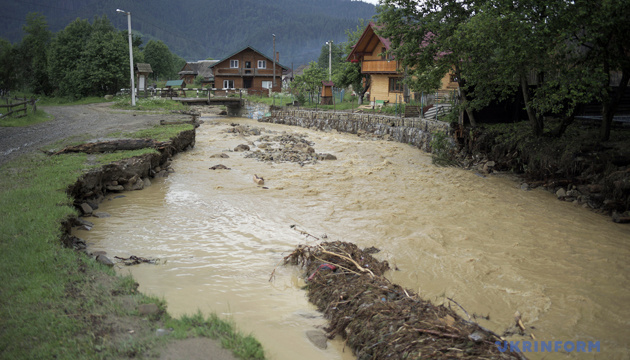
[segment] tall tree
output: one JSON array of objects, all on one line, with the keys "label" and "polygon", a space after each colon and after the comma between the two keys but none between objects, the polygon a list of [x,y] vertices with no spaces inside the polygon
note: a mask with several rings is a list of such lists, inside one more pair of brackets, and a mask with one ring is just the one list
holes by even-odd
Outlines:
[{"label": "tall tree", "polygon": [[[395,57],[402,67],[407,69],[408,76],[406,82],[413,91],[431,91],[439,88],[441,80],[447,73],[453,73],[459,83],[460,89],[460,104],[462,111],[466,111],[473,127],[476,123],[469,97],[466,92],[466,81],[464,69],[461,60],[465,58],[463,50],[457,48],[457,29],[474,15],[475,7],[475,0],[426,0],[421,3],[410,0],[383,0],[377,11],[377,20],[382,27],[379,31],[381,35],[390,39]],[[459,119],[464,119],[462,114]]]},{"label": "tall tree", "polygon": [[351,29],[346,30],[346,40],[343,44],[343,52],[344,56],[342,60],[343,62],[339,74],[335,81],[342,87],[352,86],[353,90],[357,94],[359,104],[363,104],[363,98],[370,85],[371,79],[369,74],[363,74],[361,71],[361,64],[357,62],[347,62],[345,58],[351,53],[353,47],[356,45],[367,26],[365,20],[360,19],[359,23],[354,31],[350,30]]},{"label": "tall tree", "polygon": [[297,75],[291,85],[293,93],[297,96],[307,93],[311,102],[312,102],[314,97],[318,92],[322,85],[322,81],[328,78],[325,70],[318,66],[316,62],[311,62],[306,70],[305,69],[302,75]]},{"label": "tall tree", "polygon": [[123,85],[129,83],[129,67],[128,46],[126,41],[105,17],[95,18],[92,24],[85,20],[77,19],[60,32],[52,44],[50,49],[51,61],[49,68],[51,76],[55,81],[60,95],[78,98],[88,96],[98,96],[108,93],[113,93]]},{"label": "tall tree", "polygon": [[26,24],[23,28],[26,34],[19,46],[20,63],[22,70],[20,75],[24,80],[24,84],[30,91],[40,94],[47,94],[51,92],[51,88],[47,70],[48,59],[47,54],[47,49],[52,37],[52,33],[48,30],[48,26],[44,16],[37,13],[28,13],[26,20]]},{"label": "tall tree", "polygon": [[[600,83],[593,87],[597,91],[602,104],[602,124],[600,134],[600,140],[605,141],[609,140],[610,136],[612,120],[623,96],[627,89],[630,78],[630,28],[628,17],[630,11],[630,2],[626,0],[605,0],[594,2],[583,0],[573,1],[564,25],[567,30],[567,36],[579,51],[578,53],[581,64],[602,75]],[[618,75],[611,79],[612,74]]]},{"label": "tall tree", "polygon": [[162,78],[166,78],[173,72],[174,60],[172,53],[166,45],[162,41],[156,40],[149,40],[144,48],[144,60],[151,65],[153,72],[154,79]]},{"label": "tall tree", "polygon": [[77,90],[83,80],[80,72],[79,65],[82,60],[84,47],[90,37],[92,31],[92,27],[88,21],[83,19],[77,19],[72,22],[64,29],[58,32],[50,47],[49,54],[50,58],[48,71],[52,82],[55,85],[57,94],[61,96],[78,96]]},{"label": "tall tree", "polygon": [[10,42],[4,39],[0,38],[0,91],[8,91],[15,88],[17,84],[16,68],[15,55],[15,49]]}]

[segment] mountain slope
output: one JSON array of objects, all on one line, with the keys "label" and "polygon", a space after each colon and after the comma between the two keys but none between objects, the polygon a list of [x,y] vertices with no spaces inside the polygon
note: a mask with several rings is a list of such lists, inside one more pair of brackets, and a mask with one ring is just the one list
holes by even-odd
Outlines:
[{"label": "mountain slope", "polygon": [[284,66],[298,65],[316,60],[324,43],[331,39],[336,43],[345,41],[345,29],[355,29],[359,18],[368,19],[375,14],[375,6],[358,1],[340,0],[271,0],[263,2],[259,0],[187,0],[177,2],[170,0],[134,1],[114,0],[59,0],[52,4],[42,0],[16,1],[1,0],[0,7],[7,10],[0,17],[0,35],[12,42],[18,42],[23,35],[22,29],[27,13],[38,12],[46,16],[51,31],[56,32],[63,28],[76,18],[92,20],[96,16],[106,15],[118,29],[127,29],[127,18],[115,12],[118,7],[132,13],[132,32],[142,35],[144,44],[150,39],[161,40],[175,53],[189,61],[211,58],[220,59],[248,45],[252,46],[270,56],[273,51],[273,34],[276,34],[276,49],[280,54],[280,61]]}]

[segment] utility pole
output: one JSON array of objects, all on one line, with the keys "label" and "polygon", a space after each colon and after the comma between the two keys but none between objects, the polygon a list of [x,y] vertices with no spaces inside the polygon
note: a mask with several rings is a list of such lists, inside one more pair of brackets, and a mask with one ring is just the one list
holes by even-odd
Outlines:
[{"label": "utility pole", "polygon": [[333,80],[332,79],[332,42],[334,41],[330,40],[331,41],[327,42],[329,46],[329,81]]},{"label": "utility pole", "polygon": [[131,88],[131,102],[132,106],[136,106],[135,95],[135,86],[134,75],[133,56],[132,43],[131,20],[131,13],[120,9],[115,10],[119,13],[126,14],[128,18],[128,28],[129,46],[130,66]]},{"label": "utility pole", "polygon": [[272,91],[273,93],[273,88],[277,87],[276,86],[276,59],[275,40],[275,34],[271,34],[273,35],[273,82]]}]

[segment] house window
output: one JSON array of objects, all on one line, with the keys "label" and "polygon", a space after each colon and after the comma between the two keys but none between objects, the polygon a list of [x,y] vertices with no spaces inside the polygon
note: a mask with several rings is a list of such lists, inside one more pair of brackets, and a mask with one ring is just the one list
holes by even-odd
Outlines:
[{"label": "house window", "polygon": [[393,54],[389,53],[387,53],[387,49],[384,47],[382,47],[380,56],[382,60],[393,60]]},{"label": "house window", "polygon": [[271,89],[272,87],[272,81],[262,81],[262,88],[267,89]]},{"label": "house window", "polygon": [[224,80],[223,83],[223,89],[233,89],[234,87],[234,81],[232,80]]},{"label": "house window", "polygon": [[456,75],[454,74],[450,74],[450,82],[453,83],[458,82],[458,79]]},{"label": "house window", "polygon": [[266,61],[264,60],[258,60],[258,66],[256,66],[260,69],[266,69]]},{"label": "house window", "polygon": [[389,91],[392,92],[403,92],[403,81],[402,83],[403,78],[397,77],[395,78],[391,77],[393,78],[389,78]]},{"label": "house window", "polygon": [[238,68],[239,66],[239,60],[230,60],[230,68]]}]

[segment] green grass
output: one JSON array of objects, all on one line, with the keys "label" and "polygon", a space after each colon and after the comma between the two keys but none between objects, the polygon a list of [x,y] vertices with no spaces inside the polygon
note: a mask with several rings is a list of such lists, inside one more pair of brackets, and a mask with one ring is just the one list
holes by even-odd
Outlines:
[{"label": "green grass", "polygon": [[[122,359],[156,355],[156,351],[167,342],[177,338],[173,336],[157,337],[154,332],[166,322],[178,330],[177,334],[217,337],[236,354],[245,358],[263,359],[261,345],[253,338],[240,335],[234,328],[215,321],[215,314],[206,321],[172,319],[165,311],[166,305],[163,300],[138,293],[134,278],[117,276],[114,271],[71,249],[64,247],[61,242],[62,230],[60,224],[65,220],[78,214],[65,190],[85,171],[93,166],[154,151],[150,149],[89,156],[82,154],[68,154],[48,156],[40,152],[33,152],[0,167],[0,296],[0,358],[13,359]],[[160,313],[144,318],[139,316],[135,307],[123,307],[123,298],[131,299],[135,304],[154,303],[161,309]],[[136,133],[135,137],[155,136],[168,137],[191,125],[162,127],[167,129]]]},{"label": "green grass", "polygon": [[34,114],[31,106],[28,106],[27,112],[27,116],[22,117],[18,118],[12,117],[7,117],[0,120],[0,127],[21,127],[33,125],[51,120],[53,118],[39,108]]},{"label": "green grass", "polygon": [[112,108],[131,110],[158,111],[188,110],[188,107],[177,101],[171,100],[167,98],[137,98],[135,107],[131,106],[131,96],[119,96],[115,98],[115,103]]},{"label": "green grass", "polygon": [[219,340],[224,348],[232,350],[235,355],[243,359],[265,359],[264,351],[260,343],[250,335],[245,335],[239,332],[235,327],[233,323],[220,318],[215,314],[211,314],[207,319],[199,312],[193,315],[185,315],[180,319],[173,319],[166,322],[166,326],[173,329],[172,336],[181,339],[191,337],[207,337]]}]

